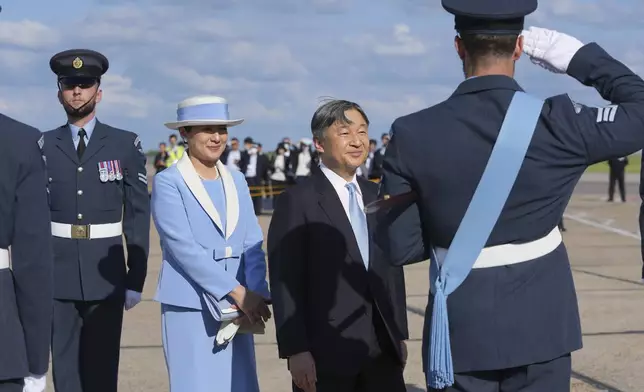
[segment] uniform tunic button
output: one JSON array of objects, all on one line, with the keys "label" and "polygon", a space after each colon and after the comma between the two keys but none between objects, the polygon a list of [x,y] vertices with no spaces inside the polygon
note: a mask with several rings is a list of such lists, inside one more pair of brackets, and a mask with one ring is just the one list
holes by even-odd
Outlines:
[{"label": "uniform tunic button", "polygon": [[78,214],[77,217],[78,220],[80,220],[84,217],[83,216],[82,214]]},{"label": "uniform tunic button", "polygon": [[83,168],[82,167],[78,167],[77,171],[80,172],[84,171],[83,170]]},{"label": "uniform tunic button", "polygon": [[83,191],[82,190],[78,190],[77,193],[79,196],[83,194]]}]

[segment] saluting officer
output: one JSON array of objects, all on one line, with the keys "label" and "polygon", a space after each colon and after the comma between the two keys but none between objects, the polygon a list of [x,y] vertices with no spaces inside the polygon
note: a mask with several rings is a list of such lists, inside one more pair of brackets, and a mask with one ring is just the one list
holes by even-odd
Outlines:
[{"label": "saluting officer", "polygon": [[[102,99],[101,76],[108,70],[108,59],[100,53],[89,50],[69,50],[53,55],[49,65],[58,78],[58,98],[68,116],[68,123],[45,133],[45,152],[48,168],[55,268],[54,272],[55,294],[53,322],[52,359],[54,385],[57,392],[112,392],[117,390],[120,341],[124,306],[127,311],[140,301],[146,275],[149,246],[150,215],[145,156],[138,136],[134,133],[111,127],[96,119],[96,106]],[[127,247],[127,270],[122,237],[123,233]]]},{"label": "saluting officer", "polygon": [[[491,1],[469,0],[442,0],[443,7],[455,16],[455,48],[462,61],[466,78],[448,99],[436,105],[396,119],[391,128],[392,137],[385,154],[381,196],[391,207],[383,211],[380,241],[396,265],[419,262],[432,256],[432,292],[428,301],[422,353],[430,391],[569,391],[572,352],[583,347],[576,294],[566,249],[557,226],[578,180],[590,164],[630,154],[644,147],[644,81],[595,43],[584,44],[567,34],[535,27],[523,32],[524,17],[537,9],[537,0]],[[532,61],[553,72],[568,75],[587,86],[594,87],[603,98],[615,106],[594,109],[574,102],[565,94],[541,100],[525,95],[514,77],[514,66],[524,51]],[[492,150],[511,163],[518,173],[507,188],[503,177],[482,177],[482,173],[501,173],[508,168],[501,159],[487,169]],[[498,213],[487,227],[492,213],[478,206],[490,204],[489,200],[502,201],[494,206]],[[451,258],[450,254],[466,254],[464,258]],[[481,204],[470,204],[474,194]],[[492,149],[503,142],[505,150]],[[470,223],[460,228],[464,217]],[[412,191],[415,198],[401,195]],[[472,244],[472,237],[483,240]],[[512,101],[512,115],[507,115]]]},{"label": "saluting officer", "polygon": [[0,114],[0,139],[5,147],[0,156],[0,392],[22,392],[24,387],[26,392],[41,392],[45,390],[45,379],[49,362],[49,350],[52,314],[53,290],[52,272],[53,258],[51,245],[50,218],[47,194],[47,177],[45,163],[42,157],[43,136],[38,130]]}]

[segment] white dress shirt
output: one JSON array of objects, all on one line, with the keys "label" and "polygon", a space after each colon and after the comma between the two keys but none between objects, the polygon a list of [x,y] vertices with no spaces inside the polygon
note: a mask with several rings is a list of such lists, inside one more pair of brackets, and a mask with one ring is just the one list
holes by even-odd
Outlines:
[{"label": "white dress shirt", "polygon": [[226,164],[229,169],[238,171],[240,170],[238,165],[239,164],[234,161],[239,161],[241,158],[241,151],[239,150],[231,150],[228,154],[227,160]]},{"label": "white dress shirt", "polygon": [[[331,183],[339,197],[348,219],[350,222],[349,207],[349,192],[345,185],[349,183],[322,163],[324,162],[320,162],[320,169]],[[362,191],[357,181],[357,176],[354,174],[351,182],[355,184],[357,188],[358,203],[363,214],[364,214],[364,205],[362,197]]]}]

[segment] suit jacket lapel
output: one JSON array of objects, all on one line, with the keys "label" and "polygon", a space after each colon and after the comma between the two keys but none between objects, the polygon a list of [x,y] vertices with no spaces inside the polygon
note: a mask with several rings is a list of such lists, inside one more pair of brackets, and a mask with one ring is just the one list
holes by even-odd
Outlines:
[{"label": "suit jacket lapel", "polygon": [[352,228],[349,219],[346,214],[343,206],[335,190],[322,171],[317,166],[312,165],[312,178],[319,196],[318,202],[323,211],[334,225],[342,234],[346,241],[347,251],[352,259],[362,264],[362,257]]},{"label": "suit jacket lapel", "polygon": [[76,164],[78,165],[79,161],[75,147],[71,135],[71,131],[67,125],[65,125],[58,128],[57,133],[57,147],[66,155]]},{"label": "suit jacket lapel", "polygon": [[[238,222],[240,213],[239,204],[239,196],[232,176],[221,160],[217,162],[217,167],[223,183],[224,190],[226,201],[226,239],[229,239],[233,232],[234,232]],[[183,155],[187,157],[187,154]],[[247,210],[245,213],[249,213]]]},{"label": "suit jacket lapel", "polygon": [[104,125],[97,120],[91,137],[89,141],[81,159],[81,164],[83,164],[95,155],[105,146],[106,138],[108,136],[109,132],[105,125]]},{"label": "suit jacket lapel", "polygon": [[183,179],[195,198],[211,219],[222,234],[224,236],[226,232],[223,227],[220,216],[208,194],[200,178],[191,162],[187,153],[184,153],[183,155],[176,164],[177,168]]}]

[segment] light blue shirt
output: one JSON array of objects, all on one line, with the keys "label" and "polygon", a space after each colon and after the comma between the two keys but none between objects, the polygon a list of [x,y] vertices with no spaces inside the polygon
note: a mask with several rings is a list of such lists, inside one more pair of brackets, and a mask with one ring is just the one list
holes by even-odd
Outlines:
[{"label": "light blue shirt", "polygon": [[[86,147],[88,144],[96,124],[96,118],[95,116],[82,128],[86,131],[86,135],[84,138]],[[68,124],[70,129],[73,142],[75,148],[77,148],[80,140],[78,133],[81,128],[77,126],[72,124]]]}]

